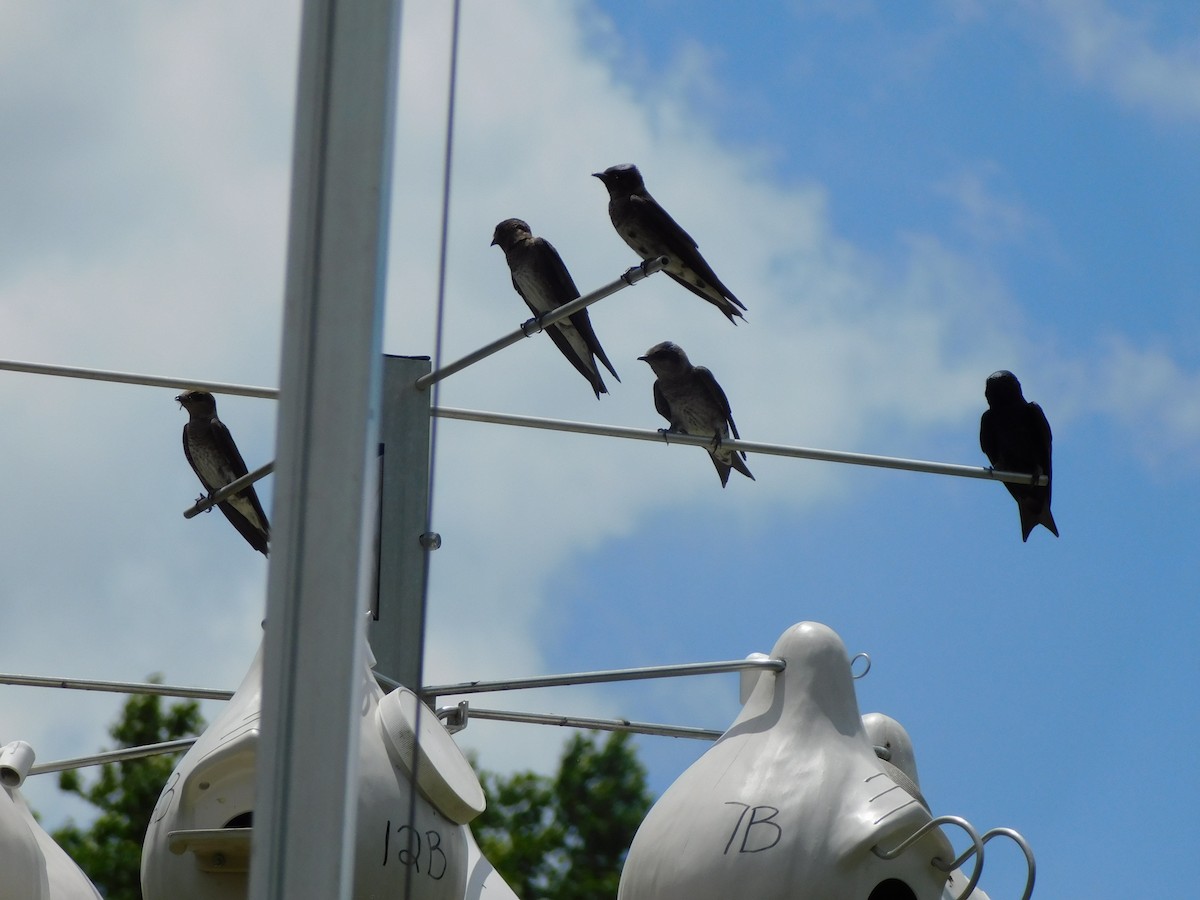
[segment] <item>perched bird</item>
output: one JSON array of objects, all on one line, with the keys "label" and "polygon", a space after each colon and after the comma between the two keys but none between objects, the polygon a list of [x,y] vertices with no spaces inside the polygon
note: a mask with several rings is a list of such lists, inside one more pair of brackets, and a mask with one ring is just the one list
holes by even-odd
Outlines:
[{"label": "perched bird", "polygon": [[[228,429],[217,416],[215,400],[209,392],[192,390],[175,397],[190,417],[183,430],[183,445],[188,461],[209,495],[247,473],[247,468]],[[219,509],[253,548],[268,555],[269,523],[252,485],[218,504]]]},{"label": "perched bird", "polygon": [[1051,428],[1041,407],[1036,403],[1025,401],[1019,380],[1010,371],[1000,370],[989,376],[984,390],[989,407],[981,416],[980,431],[980,446],[996,470],[1046,475],[1048,484],[1041,486],[1005,482],[1005,486],[1018,503],[1023,541],[1027,540],[1036,525],[1041,524],[1057,537],[1058,531],[1051,512],[1052,442]]},{"label": "perched bird", "polygon": [[[499,223],[495,228],[492,245],[499,245],[504,252],[511,272],[514,287],[534,314],[539,315],[553,310],[581,296],[556,249],[543,238],[533,236],[527,223],[520,219],[510,218]],[[620,380],[594,333],[587,310],[583,309],[564,319],[547,327],[546,331],[560,351],[589,382],[597,398],[608,391],[598,370],[597,357],[616,379]]]},{"label": "perched bird", "polygon": [[674,280],[718,308],[736,325],[735,316],[744,319],[742,312],[746,308],[719,279],[699,252],[697,244],[651,196],[637,167],[631,164],[615,165],[594,175],[604,183],[610,195],[609,212],[614,227],[621,238],[645,260],[665,256],[669,261],[664,270]]},{"label": "perched bird", "polygon": [[721,447],[721,439],[728,438],[731,431],[735,439],[740,438],[725,393],[707,368],[691,364],[685,352],[675,343],[666,341],[652,347],[638,359],[648,363],[656,376],[653,391],[656,410],[671,423],[662,433],[678,433],[713,437],[713,442],[708,451],[724,488],[727,484],[730,469],[734,468],[753,481],[753,476],[744,462],[745,455]]}]

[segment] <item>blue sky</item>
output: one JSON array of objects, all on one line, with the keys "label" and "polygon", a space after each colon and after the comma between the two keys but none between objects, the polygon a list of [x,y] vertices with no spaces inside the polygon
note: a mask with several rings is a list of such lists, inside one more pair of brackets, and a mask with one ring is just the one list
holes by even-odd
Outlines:
[{"label": "blue sky", "polygon": [[[558,3],[465,1],[463,18],[444,347],[452,359],[511,329],[526,315],[490,233],[498,220],[519,215],[556,245],[582,289],[607,283],[635,260],[607,222],[603,187],[588,173],[631,161],[749,310],[738,328],[660,275],[599,304],[591,319],[622,379],[599,403],[546,340],[525,342],[444,382],[440,404],[655,429],[650,372],[635,358],[661,339],[675,339],[721,380],[745,439],[975,464],[986,375],[1010,367],[1054,425],[1057,540],[1040,528],[1022,545],[1014,503],[997,483],[759,457],[723,492],[700,450],[440,421],[434,527],[444,535],[431,578],[430,682],[730,658],[765,650],[795,621],[823,621],[875,662],[858,686],[860,706],[897,717],[913,735],[923,790],[935,811],[1024,832],[1038,854],[1040,898],[1173,895],[1199,833],[1190,812],[1200,788],[1191,752],[1200,740],[1196,537],[1200,479],[1200,12],[1186,4],[1058,0],[1048,3]],[[276,385],[297,20],[290,4],[131,4],[99,14],[65,3],[0,3],[0,357]],[[1,555],[9,610],[24,610],[0,636],[5,671],[135,680],[158,670],[171,682],[233,687],[258,643],[266,566],[219,517],[181,518],[197,489],[182,457],[174,392],[2,375],[3,455],[21,476],[4,480]],[[449,4],[412,1],[404,9],[386,351],[432,352]],[[737,714],[733,677],[481,699],[479,704],[723,727]],[[96,750],[119,701],[0,688],[5,740],[27,738],[44,760]],[[462,737],[488,767],[552,766],[562,737],[556,730],[475,722]],[[273,457],[274,404],[227,397],[219,405],[251,466]],[[688,741],[639,741],[658,792],[703,750]],[[992,897],[1020,895],[1015,860],[996,850],[982,884]],[[49,819],[87,815],[48,787],[30,789]]]}]

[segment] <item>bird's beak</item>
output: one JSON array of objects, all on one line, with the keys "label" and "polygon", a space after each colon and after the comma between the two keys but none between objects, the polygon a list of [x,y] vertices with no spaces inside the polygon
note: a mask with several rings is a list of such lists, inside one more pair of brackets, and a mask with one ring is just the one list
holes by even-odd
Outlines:
[{"label": "bird's beak", "polygon": [[648,363],[648,357],[646,356],[639,356],[638,359],[640,361],[647,361]]},{"label": "bird's beak", "polygon": [[178,395],[174,398],[180,405],[182,408],[183,402],[182,397],[184,396],[181,394],[182,395]]},{"label": "bird's beak", "polygon": [[603,173],[592,173],[592,176],[600,179],[603,181],[604,176]]},{"label": "bird's beak", "polygon": [[493,239],[490,244],[490,246],[496,246],[497,244],[497,239],[493,238]]}]

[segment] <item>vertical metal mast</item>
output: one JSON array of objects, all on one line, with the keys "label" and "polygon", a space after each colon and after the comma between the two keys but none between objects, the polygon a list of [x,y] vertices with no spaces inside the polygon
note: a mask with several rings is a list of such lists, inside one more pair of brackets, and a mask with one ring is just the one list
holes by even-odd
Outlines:
[{"label": "vertical metal mast", "polygon": [[379,419],[382,320],[400,0],[304,0],[301,30],[277,439],[277,468],[266,624],[261,743],[258,764],[250,895],[253,900],[346,900],[352,887],[363,628],[370,597],[375,480]]},{"label": "vertical metal mast", "polygon": [[376,671],[415,691],[420,690],[424,613],[426,555],[440,544],[439,536],[424,533],[428,524],[431,426],[430,392],[417,390],[414,382],[431,371],[431,360],[426,357],[402,357],[384,356],[380,489],[378,590],[372,617],[368,621],[368,635],[376,663]]}]

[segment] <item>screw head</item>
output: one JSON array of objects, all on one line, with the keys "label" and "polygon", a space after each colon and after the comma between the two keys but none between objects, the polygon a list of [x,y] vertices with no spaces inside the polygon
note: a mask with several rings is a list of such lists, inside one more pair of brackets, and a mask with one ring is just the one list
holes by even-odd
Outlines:
[{"label": "screw head", "polygon": [[427,532],[420,535],[419,540],[422,548],[428,551],[438,550],[441,547],[442,541],[440,534],[433,532]]}]

